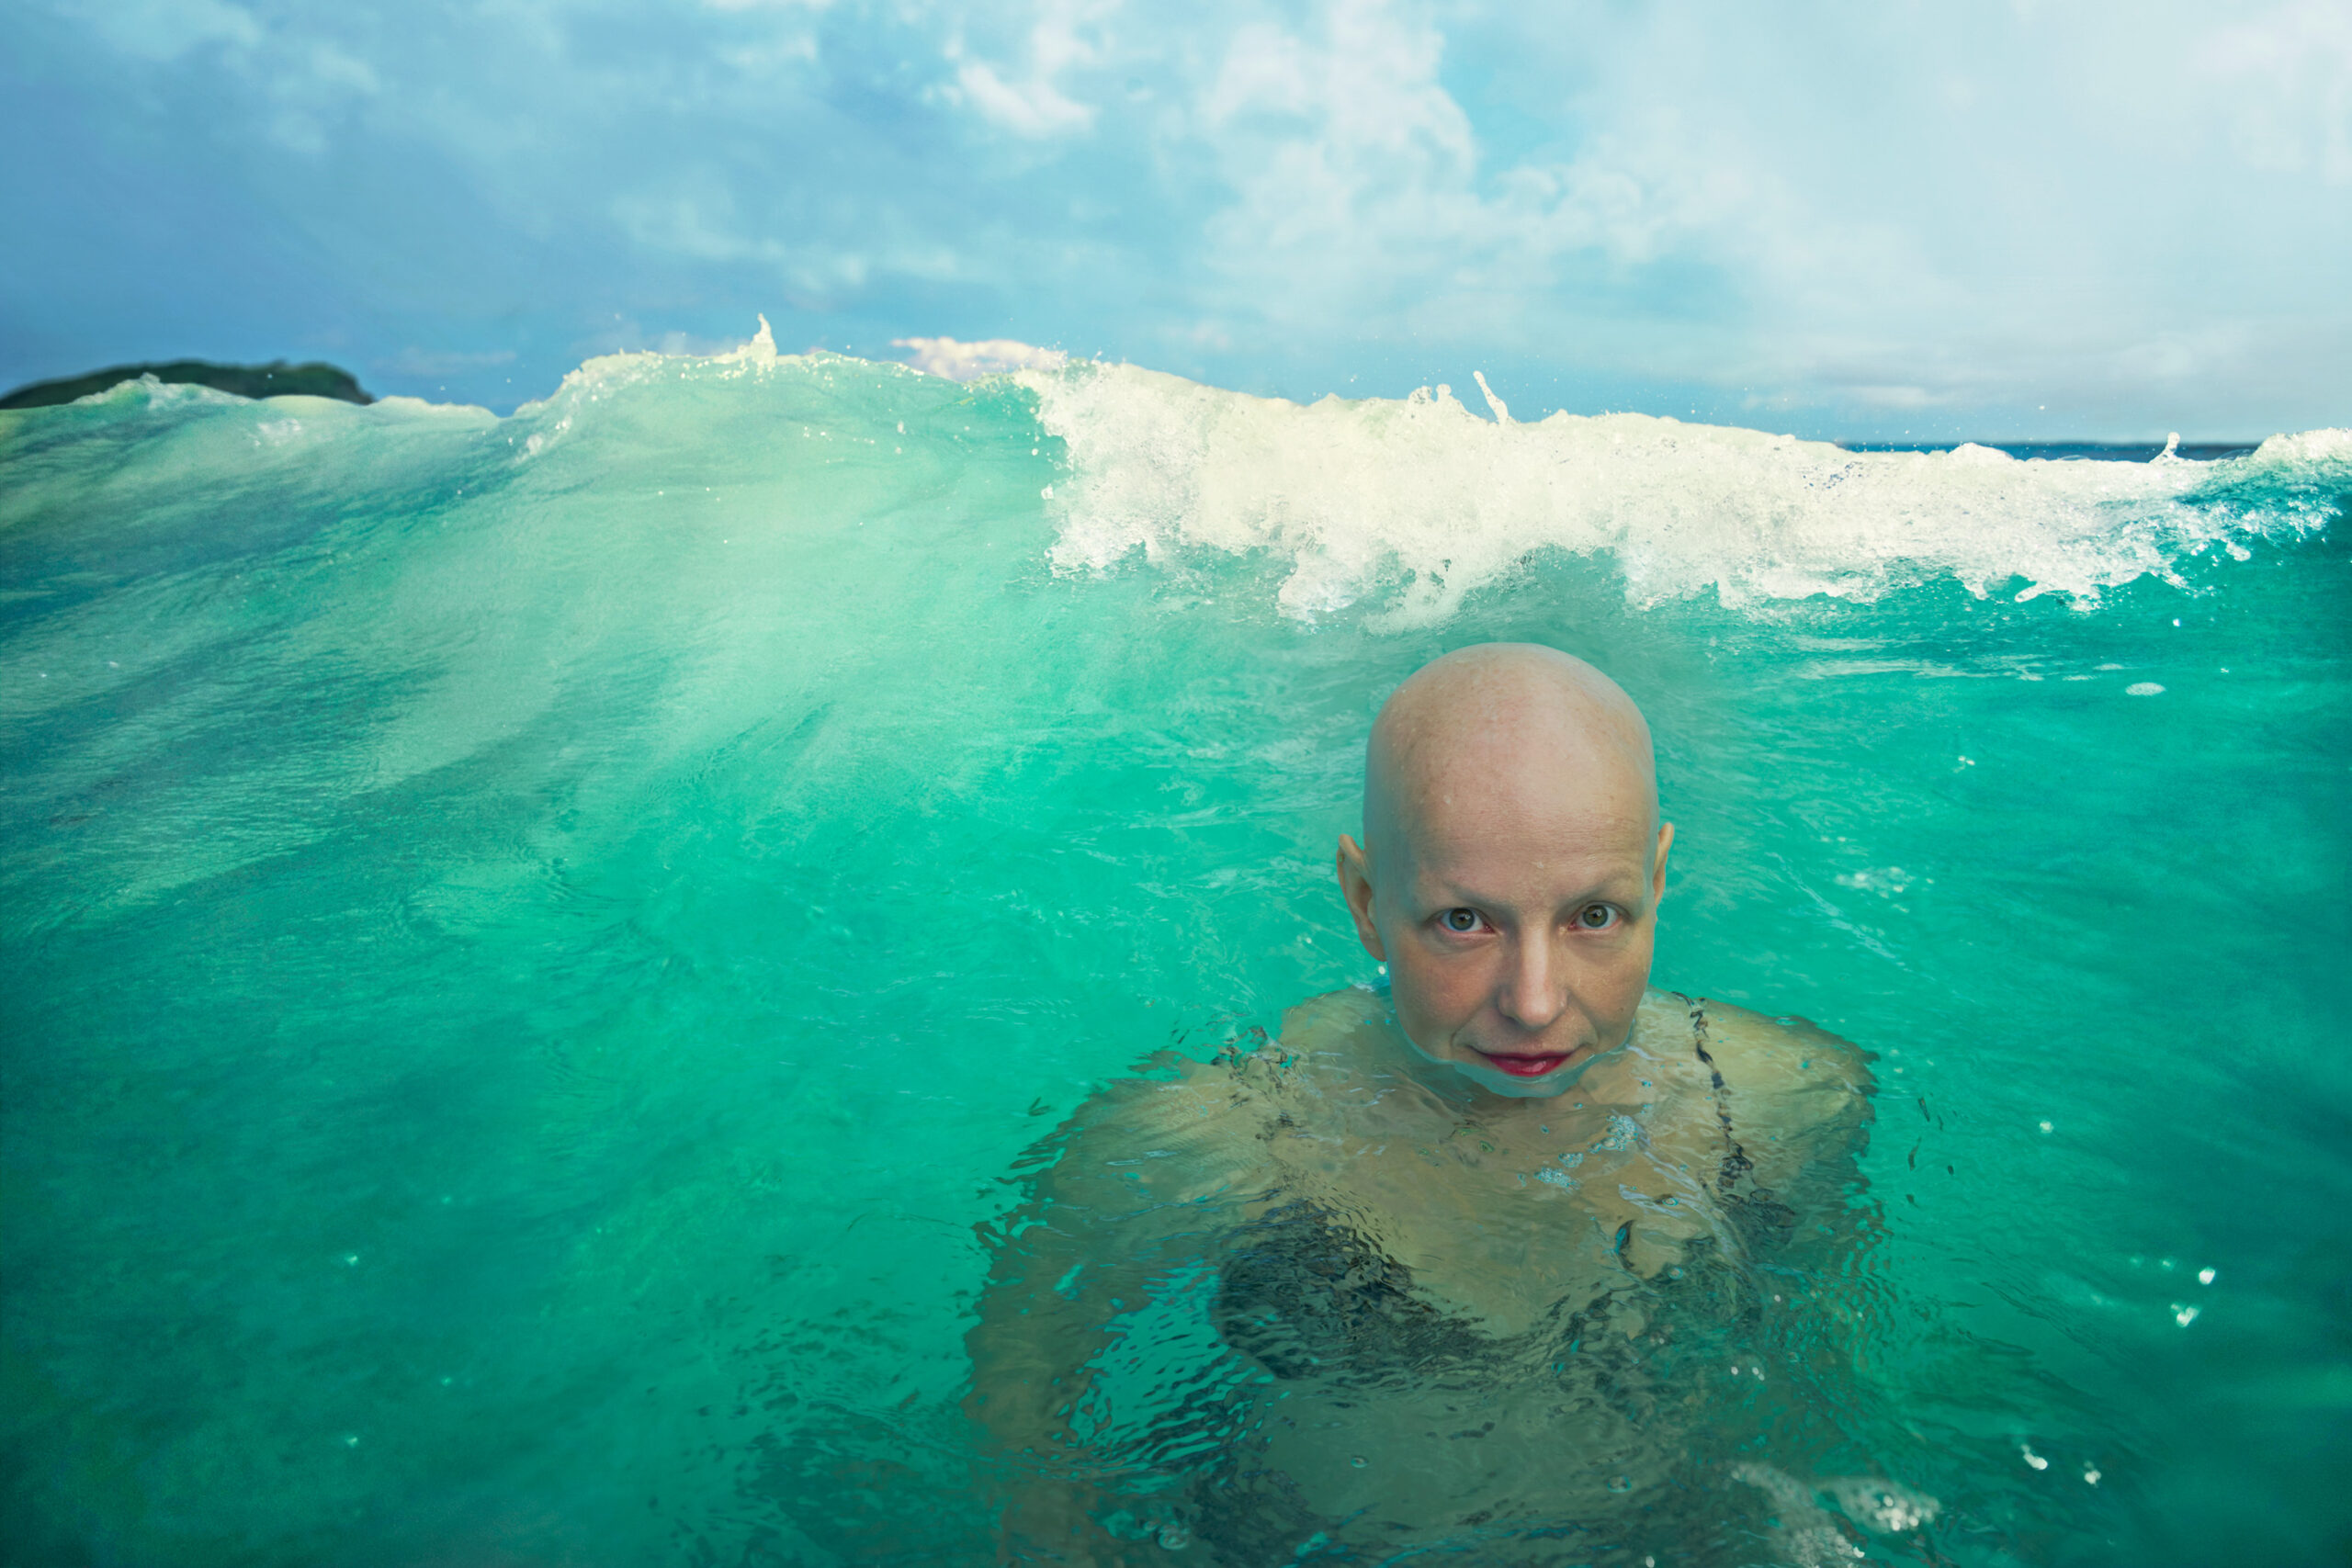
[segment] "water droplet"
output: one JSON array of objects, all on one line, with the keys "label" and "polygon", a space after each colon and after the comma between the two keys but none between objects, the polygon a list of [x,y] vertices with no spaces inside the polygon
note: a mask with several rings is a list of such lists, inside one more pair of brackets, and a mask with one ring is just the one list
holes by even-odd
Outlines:
[{"label": "water droplet", "polygon": [[1157,1542],[1162,1549],[1170,1551],[1182,1551],[1190,1544],[1191,1538],[1188,1532],[1180,1527],[1171,1524],[1161,1529],[1157,1534]]},{"label": "water droplet", "polygon": [[2031,1468],[2037,1471],[2042,1471],[2048,1468],[2049,1462],[2047,1459],[2033,1452],[2029,1446],[2020,1444],[2020,1452],[2026,1463]]},{"label": "water droplet", "polygon": [[2210,1286],[2215,1280],[2217,1272],[2213,1268],[2209,1267],[2199,1270],[2198,1277],[2199,1284]]},{"label": "water droplet", "polygon": [[2097,1468],[2086,1468],[2083,1478],[2087,1484],[2096,1486],[2099,1482],[2102,1474]]},{"label": "water droplet", "polygon": [[1358,1469],[1366,1468],[1368,1461],[1363,1456],[1352,1456],[1350,1461],[1351,1466]]}]

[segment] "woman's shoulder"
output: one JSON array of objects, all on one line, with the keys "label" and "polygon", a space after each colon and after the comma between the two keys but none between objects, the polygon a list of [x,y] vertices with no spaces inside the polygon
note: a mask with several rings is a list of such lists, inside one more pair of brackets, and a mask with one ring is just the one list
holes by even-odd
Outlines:
[{"label": "woman's shoulder", "polygon": [[1654,988],[1645,999],[1642,1016],[1645,1032],[1656,1035],[1672,1032],[1689,1039],[1692,1052],[1735,1097],[1776,1104],[1783,1120],[1801,1124],[1830,1120],[1875,1091],[1868,1053],[1800,1015],[1766,1013],[1711,998]]},{"label": "woman's shoulder", "polygon": [[1392,1013],[1391,1002],[1384,991],[1363,986],[1354,986],[1310,998],[1289,1008],[1283,1017],[1277,1043],[1294,1053],[1321,1050],[1342,1043],[1363,1031],[1388,1028]]}]

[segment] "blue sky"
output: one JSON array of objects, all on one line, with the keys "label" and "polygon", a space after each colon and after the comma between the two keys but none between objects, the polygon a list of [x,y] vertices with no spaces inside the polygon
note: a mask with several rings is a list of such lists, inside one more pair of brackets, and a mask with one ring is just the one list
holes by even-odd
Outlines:
[{"label": "blue sky", "polygon": [[0,10],[0,385],[153,356],[332,357],[375,389],[513,406],[594,352],[740,341],[764,310],[780,344],[900,357],[902,337],[1013,338],[1289,397],[1396,392],[1483,370],[1517,415],[1633,408],[1819,435],[2232,438],[2352,420],[2352,2],[1672,5],[1265,4],[1053,0],[968,6],[844,0],[13,0]]}]

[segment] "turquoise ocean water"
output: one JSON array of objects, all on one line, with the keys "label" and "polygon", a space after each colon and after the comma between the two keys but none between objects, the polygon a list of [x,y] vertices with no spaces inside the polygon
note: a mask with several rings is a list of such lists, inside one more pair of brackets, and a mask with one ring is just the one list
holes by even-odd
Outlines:
[{"label": "turquoise ocean water", "polygon": [[759,343],[731,357],[599,359],[511,418],[394,399],[369,408],[133,385],[71,407],[0,415],[0,1524],[8,1562],[142,1564],[984,1563],[964,1344],[1017,1156],[1102,1081],[1167,1045],[1201,1056],[1307,995],[1373,978],[1329,884],[1373,710],[1402,675],[1444,649],[1498,637],[1553,642],[1611,671],[1650,714],[1677,841],[1657,979],[1820,1022],[1878,1054],[1878,1115],[1863,1166],[1876,1243],[1847,1277],[1821,1472],[1887,1478],[1938,1502],[1927,1529],[1840,1537],[1875,1560],[1956,1563],[2342,1562],[2352,1551],[2352,915],[2351,433],[2291,434],[2223,462],[2021,462],[1987,450],[1879,455],[1632,415],[1498,423],[1444,394],[1296,408],[1119,367],[955,384],[854,359],[776,357]]}]

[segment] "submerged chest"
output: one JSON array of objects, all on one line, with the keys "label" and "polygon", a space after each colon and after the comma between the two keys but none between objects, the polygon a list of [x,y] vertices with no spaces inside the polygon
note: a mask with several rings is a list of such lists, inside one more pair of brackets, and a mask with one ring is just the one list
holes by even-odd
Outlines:
[{"label": "submerged chest", "polygon": [[[1585,1101],[1548,1120],[1514,1119],[1509,1125],[1420,1113],[1419,1106],[1323,1119],[1278,1119],[1266,1138],[1269,1215],[1314,1215],[1317,1224],[1347,1234],[1340,1251],[1360,1247],[1385,1292],[1408,1296],[1493,1336],[1512,1336],[1559,1312],[1578,1310],[1630,1273],[1645,1278],[1682,1258],[1691,1242],[1723,1229],[1714,1190],[1722,1164],[1712,1102],[1682,1083],[1652,1081],[1648,1099]],[[1360,1259],[1336,1271],[1349,1280],[1370,1276]]]}]

